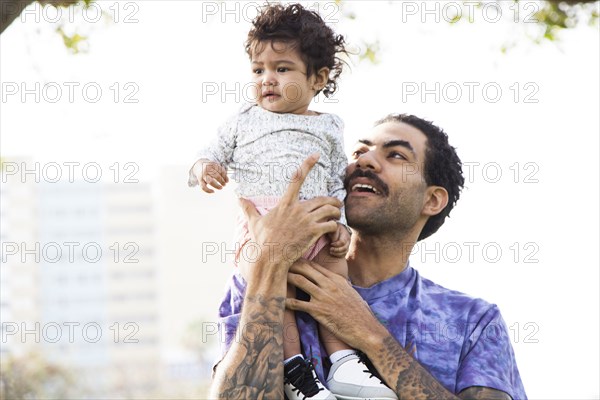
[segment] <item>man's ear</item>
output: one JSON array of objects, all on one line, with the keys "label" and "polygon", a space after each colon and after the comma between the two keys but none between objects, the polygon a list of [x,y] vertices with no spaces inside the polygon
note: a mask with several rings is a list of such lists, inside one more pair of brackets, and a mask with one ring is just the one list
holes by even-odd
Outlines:
[{"label": "man's ear", "polygon": [[447,191],[443,187],[437,186],[429,186],[426,190],[424,200],[424,204],[423,208],[422,213],[427,216],[433,216],[438,214],[447,206],[449,197]]},{"label": "man's ear", "polygon": [[323,89],[326,85],[328,81],[329,77],[329,72],[330,72],[329,68],[325,67],[324,67],[315,73],[315,81],[313,85],[313,88],[315,91],[319,91]]}]

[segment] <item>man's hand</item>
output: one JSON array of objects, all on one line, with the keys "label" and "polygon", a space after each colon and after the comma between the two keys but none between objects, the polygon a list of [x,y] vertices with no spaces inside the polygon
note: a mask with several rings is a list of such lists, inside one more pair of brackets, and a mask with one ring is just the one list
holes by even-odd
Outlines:
[{"label": "man's hand", "polygon": [[366,303],[344,278],[311,261],[299,260],[289,269],[288,282],[302,289],[311,296],[310,302],[289,298],[285,300],[288,309],[307,312],[321,324],[325,325],[340,339],[350,346],[363,352],[367,355],[387,385],[395,391],[399,398],[428,399],[510,399],[509,395],[498,390],[484,387],[471,387],[462,391],[458,397],[451,393],[410,355],[375,317]]},{"label": "man's hand", "polygon": [[[286,299],[286,307],[292,310],[303,311],[308,313],[320,324],[327,326],[336,337],[355,349],[363,350],[369,337],[375,337],[376,333],[382,336],[388,335],[387,330],[376,319],[368,305],[352,287],[349,281],[340,276],[313,262],[302,259],[292,265],[288,277],[288,282],[304,291],[311,296],[310,302],[290,298]],[[374,331],[366,333],[366,329]]]},{"label": "man's hand", "polygon": [[269,256],[268,263],[280,267],[282,262],[286,269],[306,252],[309,248],[320,236],[336,231],[337,227],[336,220],[340,218],[342,204],[340,200],[330,197],[319,197],[304,201],[298,201],[300,189],[311,168],[315,165],[319,158],[318,154],[314,154],[305,160],[290,183],[284,195],[276,206],[264,216],[260,215],[252,203],[245,199],[240,199],[241,206],[248,220],[248,225],[251,236],[260,249],[260,257]]},{"label": "man's hand", "polygon": [[[193,165],[191,173],[204,192],[209,193],[214,193],[213,189],[221,190],[229,181],[227,174],[227,170],[219,163],[205,159],[200,159]],[[195,182],[190,178],[188,184],[195,187]]]},{"label": "man's hand", "polygon": [[337,230],[333,233],[328,234],[331,243],[330,246],[330,255],[334,257],[343,258],[345,257],[349,249],[350,243],[350,239],[351,235],[347,227],[343,224],[337,222]]}]

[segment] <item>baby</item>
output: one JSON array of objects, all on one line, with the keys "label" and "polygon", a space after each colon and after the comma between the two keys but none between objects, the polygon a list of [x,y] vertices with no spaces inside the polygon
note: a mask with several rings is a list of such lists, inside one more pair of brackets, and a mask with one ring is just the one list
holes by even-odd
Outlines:
[{"label": "baby", "polygon": [[[343,148],[343,122],[336,115],[316,112],[309,109],[312,99],[322,91],[327,98],[335,92],[338,78],[342,71],[342,62],[336,55],[346,53],[344,38],[331,30],[317,13],[304,9],[299,3],[286,6],[277,4],[266,6],[253,22],[245,47],[250,58],[255,99],[255,103],[245,105],[219,129],[216,139],[200,153],[200,159],[192,166],[189,176],[189,186],[199,185],[207,194],[222,189],[228,182],[227,167],[238,179],[237,195],[251,200],[262,215],[274,207],[284,193],[294,172],[308,155],[318,152],[321,158],[306,179],[300,191],[300,199],[304,200],[319,196],[333,196],[343,201],[345,197],[343,181],[347,160]],[[369,363],[324,326],[319,326],[319,334],[332,364],[327,381],[328,390],[318,379],[311,363],[303,357],[294,311],[286,310],[284,317],[285,330],[284,347],[285,394],[290,399],[398,399],[392,390],[383,384]],[[320,239],[303,257],[314,261],[347,279],[348,273],[345,257],[351,241],[343,210],[336,232]],[[240,212],[238,221],[236,264],[243,278],[252,266],[241,257],[243,248],[250,240],[247,223]],[[295,296],[295,288],[289,285],[288,297]]]}]

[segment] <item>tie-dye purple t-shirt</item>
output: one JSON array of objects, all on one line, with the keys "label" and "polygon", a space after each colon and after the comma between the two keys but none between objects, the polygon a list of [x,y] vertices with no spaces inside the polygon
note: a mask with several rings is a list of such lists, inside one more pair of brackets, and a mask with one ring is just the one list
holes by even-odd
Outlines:
[{"label": "tie-dye purple t-shirt", "polygon": [[[456,394],[471,386],[483,386],[507,392],[514,400],[527,398],[517,367],[508,331],[497,306],[442,287],[420,276],[416,270],[408,266],[402,273],[368,288],[354,287],[369,305],[378,319],[404,347],[410,344],[416,348],[414,356],[445,388]],[[219,310],[223,354],[229,347],[235,335],[239,321],[245,286],[243,279],[234,274],[228,285],[227,292]],[[318,341],[318,332],[316,323],[307,313],[296,313],[304,355],[311,359],[322,382],[326,382],[329,363],[325,349]]]}]

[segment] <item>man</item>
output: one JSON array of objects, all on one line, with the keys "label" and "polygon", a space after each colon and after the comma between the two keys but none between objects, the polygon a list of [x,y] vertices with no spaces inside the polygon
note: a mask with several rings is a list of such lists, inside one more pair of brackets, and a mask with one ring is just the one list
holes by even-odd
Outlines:
[{"label": "man", "polygon": [[[319,198],[300,203],[296,199],[302,179],[291,182],[283,201],[271,212],[261,218],[249,202],[242,202],[254,239],[263,248],[248,280],[240,314],[233,314],[241,299],[228,299],[221,308],[225,328],[240,325],[234,341],[232,329],[226,333],[231,347],[216,368],[212,393],[214,397],[283,399],[282,328],[284,307],[307,312],[317,321],[330,327],[339,338],[368,357],[375,373],[402,399],[526,399],[506,327],[496,306],[441,287],[421,277],[409,264],[408,258],[415,243],[437,231],[457,200],[464,182],[460,160],[448,142],[446,134],[434,125],[415,116],[391,115],[378,122],[371,134],[357,145],[346,178],[346,217],[354,232],[348,257],[350,277],[354,288],[342,278],[311,262],[291,259],[286,249],[292,243],[300,255],[321,235],[334,230],[340,204],[333,198]],[[316,370],[322,381],[326,371],[314,321],[300,315],[299,324],[304,353],[317,362]],[[310,301],[285,298],[287,280],[310,295]],[[303,165],[300,173],[301,179],[317,160],[312,156]]]}]

